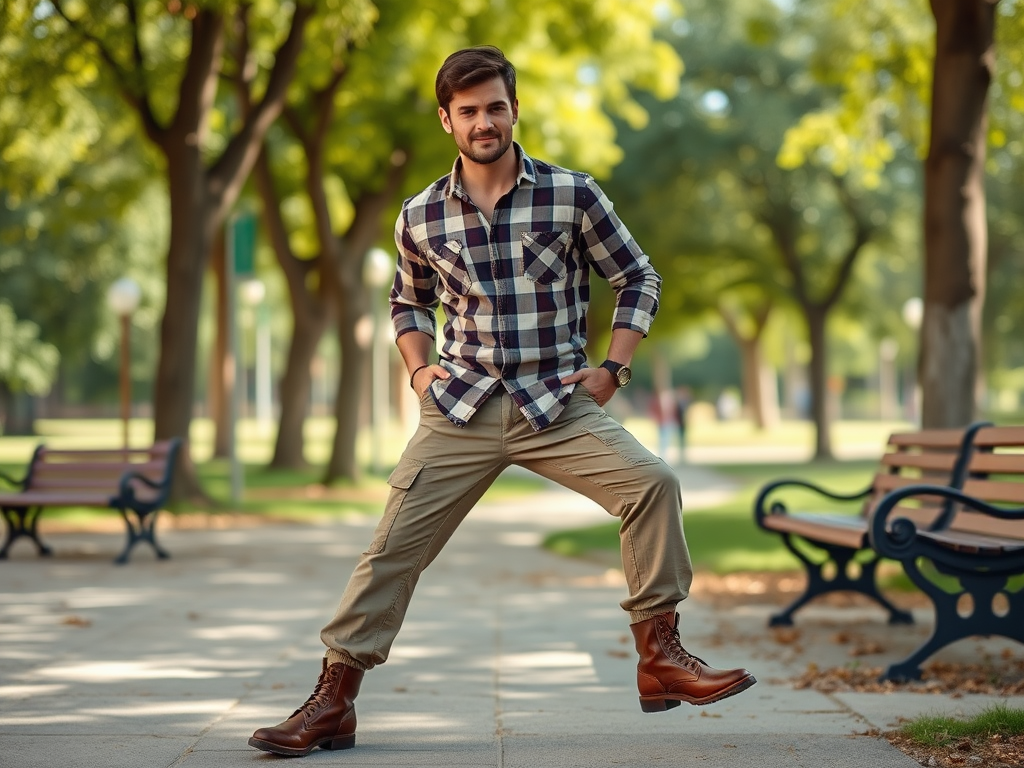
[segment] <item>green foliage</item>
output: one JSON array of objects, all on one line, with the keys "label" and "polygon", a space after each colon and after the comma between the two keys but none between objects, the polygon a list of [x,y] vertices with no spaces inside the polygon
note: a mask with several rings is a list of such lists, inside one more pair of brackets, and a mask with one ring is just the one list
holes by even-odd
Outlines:
[{"label": "green foliage", "polygon": [[[629,159],[618,167],[608,187],[622,215],[666,278],[656,335],[675,333],[679,323],[691,323],[725,311],[737,319],[739,329],[748,337],[753,333],[752,318],[770,306],[777,312],[794,306],[802,291],[811,303],[824,302],[836,285],[838,265],[851,242],[853,221],[857,217],[873,234],[839,306],[849,317],[867,321],[868,332],[876,338],[906,330],[898,310],[917,288],[909,268],[916,264],[917,166],[907,153],[892,161],[870,186],[857,179],[837,180],[831,168],[815,165],[788,167],[778,157],[794,124],[837,97],[837,88],[815,82],[807,61],[828,49],[804,30],[799,17],[766,0],[733,0],[726,4],[696,1],[687,4],[687,16],[670,24],[665,32],[688,63],[677,97],[664,103],[641,99],[653,118],[644,132],[623,134],[622,143]],[[795,267],[783,258],[783,244],[788,243],[799,261]],[[899,270],[905,279],[890,279]]]},{"label": "green foliage", "polygon": [[40,341],[38,326],[31,322],[18,319],[12,307],[6,301],[0,301],[0,381],[11,392],[17,393],[22,392],[32,395],[43,395],[48,392],[54,380],[60,356],[57,350],[53,345]]}]

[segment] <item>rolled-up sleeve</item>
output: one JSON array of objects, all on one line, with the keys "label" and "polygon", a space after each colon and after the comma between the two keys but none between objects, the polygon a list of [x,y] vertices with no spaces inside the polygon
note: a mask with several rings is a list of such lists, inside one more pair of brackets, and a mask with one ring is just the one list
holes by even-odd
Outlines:
[{"label": "rolled-up sleeve", "polygon": [[437,273],[421,254],[409,232],[406,210],[404,206],[396,222],[395,240],[399,256],[395,279],[390,296],[391,315],[396,337],[412,331],[420,331],[434,338],[436,334],[436,318],[435,311],[439,301],[437,293]]},{"label": "rolled-up sleeve", "polygon": [[615,213],[611,202],[592,178],[582,190],[582,237],[586,247],[586,255],[596,272],[607,280],[616,293],[616,305],[611,328],[625,328],[647,335],[659,305],[661,278],[653,267],[648,256],[644,253]]}]

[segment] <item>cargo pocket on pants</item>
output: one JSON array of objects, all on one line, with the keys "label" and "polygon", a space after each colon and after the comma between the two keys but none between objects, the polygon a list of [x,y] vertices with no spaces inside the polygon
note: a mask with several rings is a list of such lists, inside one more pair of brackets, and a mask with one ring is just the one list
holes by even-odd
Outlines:
[{"label": "cargo pocket on pants", "polygon": [[606,417],[594,423],[587,424],[584,428],[584,432],[597,439],[627,463],[634,466],[639,466],[658,463],[660,459],[649,451],[635,439],[633,435],[612,418]]},{"label": "cargo pocket on pants", "polygon": [[402,459],[399,464],[389,477],[388,483],[391,487],[385,515],[378,525],[373,539],[368,550],[364,553],[369,555],[378,554],[384,551],[388,537],[409,490],[426,463],[411,459]]}]

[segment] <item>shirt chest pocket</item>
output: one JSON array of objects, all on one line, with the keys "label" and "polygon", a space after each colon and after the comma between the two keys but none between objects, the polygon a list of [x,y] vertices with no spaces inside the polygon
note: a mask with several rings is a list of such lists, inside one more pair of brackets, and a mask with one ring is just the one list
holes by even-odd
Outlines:
[{"label": "shirt chest pocket", "polygon": [[463,244],[458,240],[447,240],[442,237],[429,241],[428,259],[446,288],[451,293],[464,296],[468,294],[472,281],[463,254]]},{"label": "shirt chest pocket", "polygon": [[525,232],[521,236],[523,259],[522,267],[524,276],[537,283],[549,284],[566,279],[569,238],[569,231],[551,231],[549,232]]}]

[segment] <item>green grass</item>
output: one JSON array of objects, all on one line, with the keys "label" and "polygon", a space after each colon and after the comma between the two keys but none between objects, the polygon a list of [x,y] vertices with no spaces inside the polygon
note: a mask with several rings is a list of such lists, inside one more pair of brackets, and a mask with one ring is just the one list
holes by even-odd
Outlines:
[{"label": "green grass", "polygon": [[[804,479],[840,493],[853,493],[866,489],[877,465],[876,461],[831,461],[802,464],[763,464],[718,466],[713,469],[737,482],[740,491],[729,502],[707,509],[684,509],[684,528],[694,567],[720,573],[754,570],[783,571],[799,567],[799,563],[783,545],[780,538],[757,528],[753,516],[753,503],[760,488],[767,482],[785,477]],[[582,557],[595,550],[618,550],[618,523],[613,522],[592,527],[556,532],[549,535],[543,544],[550,550],[564,555]],[[791,510],[849,511],[854,514],[858,508],[857,503],[840,504],[828,501],[807,491],[795,490],[782,496]]]},{"label": "green grass", "polygon": [[903,725],[899,730],[901,734],[925,746],[945,746],[965,738],[987,738],[996,734],[1006,736],[1024,734],[1024,709],[1011,708],[999,703],[967,719],[958,719],[946,716],[925,716]]}]

